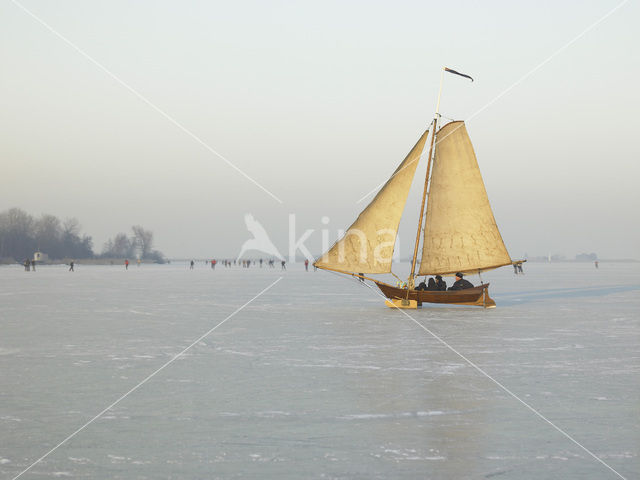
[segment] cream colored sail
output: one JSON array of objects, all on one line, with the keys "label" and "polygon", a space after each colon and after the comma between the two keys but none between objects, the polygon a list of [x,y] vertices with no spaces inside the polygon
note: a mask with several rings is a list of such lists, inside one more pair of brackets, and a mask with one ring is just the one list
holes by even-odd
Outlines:
[{"label": "cream colored sail", "polygon": [[362,273],[389,273],[391,269],[391,261],[399,224],[413,178],[428,135],[427,130],[421,137],[405,159],[367,207],[361,213],[342,238],[335,243],[314,265],[320,268],[325,268],[347,272]]},{"label": "cream colored sail", "polygon": [[473,148],[463,122],[452,122],[440,129],[436,136],[436,146],[428,199],[422,255],[419,271],[419,275],[448,274],[459,272],[474,273],[511,264],[511,260],[498,229],[492,212]]}]

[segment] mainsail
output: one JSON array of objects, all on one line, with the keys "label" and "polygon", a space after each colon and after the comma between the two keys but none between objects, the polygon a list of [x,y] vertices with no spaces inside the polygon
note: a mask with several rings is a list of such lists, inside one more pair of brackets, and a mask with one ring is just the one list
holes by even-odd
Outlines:
[{"label": "mainsail", "polygon": [[367,207],[361,213],[342,238],[335,243],[314,265],[318,267],[347,272],[364,273],[391,273],[391,262],[400,220],[403,212],[414,175],[428,135],[428,129],[421,137],[405,159]]},{"label": "mainsail", "polygon": [[498,229],[492,212],[473,148],[463,121],[456,121],[446,125],[437,132],[435,154],[428,198],[422,256],[418,275],[449,274],[458,272],[473,273],[511,264],[510,258]]}]

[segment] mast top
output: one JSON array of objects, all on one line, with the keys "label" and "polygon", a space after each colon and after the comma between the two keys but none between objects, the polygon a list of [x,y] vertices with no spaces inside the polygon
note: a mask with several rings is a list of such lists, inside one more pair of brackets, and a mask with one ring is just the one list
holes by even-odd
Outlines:
[{"label": "mast top", "polygon": [[[437,119],[439,115],[439,110],[441,97],[442,89],[443,85],[444,73],[445,72],[447,67],[443,67],[443,69],[441,73],[441,76],[439,90],[436,109],[434,117],[434,120],[438,120]],[[435,134],[435,130],[434,128],[434,132]]]}]

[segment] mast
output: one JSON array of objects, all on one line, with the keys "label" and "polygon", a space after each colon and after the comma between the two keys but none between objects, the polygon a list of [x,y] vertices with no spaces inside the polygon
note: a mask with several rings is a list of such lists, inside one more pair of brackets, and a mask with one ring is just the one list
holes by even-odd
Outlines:
[{"label": "mast", "polygon": [[407,283],[408,287],[407,292],[415,287],[414,277],[419,243],[422,230],[422,225],[423,219],[431,167],[433,149],[434,147],[437,128],[437,123],[439,115],[439,108],[443,83],[444,73],[444,67],[441,73],[441,78],[436,109],[433,122],[433,128],[427,166],[422,199],[418,226],[414,250],[410,275]]}]

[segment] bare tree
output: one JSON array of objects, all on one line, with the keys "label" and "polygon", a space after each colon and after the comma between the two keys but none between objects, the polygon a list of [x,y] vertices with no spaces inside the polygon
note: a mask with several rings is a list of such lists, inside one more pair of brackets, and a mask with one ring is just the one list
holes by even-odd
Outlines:
[{"label": "bare tree", "polygon": [[80,225],[76,219],[69,219],[62,223],[56,216],[45,214],[35,221],[31,215],[17,208],[13,208],[0,213],[0,257],[12,258],[20,260],[31,257],[38,248],[53,259],[69,257],[80,258],[89,258],[93,257],[91,237],[85,235],[80,238]]},{"label": "bare tree", "polygon": [[61,236],[62,230],[60,220],[55,216],[48,214],[43,214],[35,223],[35,238],[38,249],[46,253],[52,258],[61,258],[62,254],[61,241]]},{"label": "bare tree", "polygon": [[134,237],[133,241],[135,246],[139,248],[141,253],[141,257],[144,258],[148,257],[152,250],[153,246],[153,234],[150,230],[145,230],[143,227],[138,225],[139,226],[133,226],[132,229]]},{"label": "bare tree", "polygon": [[113,246],[113,252],[114,256],[119,257],[126,257],[133,256],[134,251],[134,247],[131,241],[125,233],[119,233],[114,237]]},{"label": "bare tree", "polygon": [[30,258],[35,250],[34,231],[34,222],[33,217],[24,211],[18,208],[12,208],[0,214],[0,257],[12,258],[21,260],[25,258]]},{"label": "bare tree", "polygon": [[75,258],[88,258],[93,257],[92,242],[93,244],[91,237],[86,235],[80,236],[80,222],[75,218],[67,218],[62,225],[61,241],[62,255],[64,257]]},{"label": "bare tree", "polygon": [[79,221],[75,218],[66,218],[62,225],[62,230],[63,236],[68,237],[75,236],[79,236],[80,230],[80,225]]},{"label": "bare tree", "polygon": [[113,239],[109,239],[105,244],[103,248],[102,255],[103,257],[124,258],[134,256],[134,246],[125,233],[118,233]]}]

